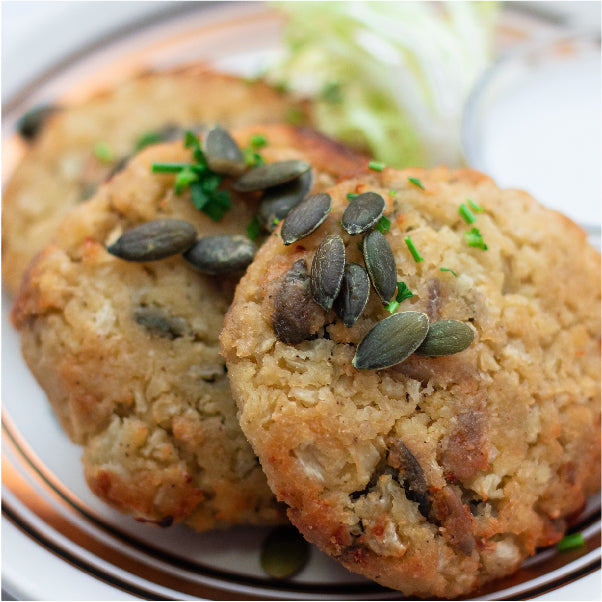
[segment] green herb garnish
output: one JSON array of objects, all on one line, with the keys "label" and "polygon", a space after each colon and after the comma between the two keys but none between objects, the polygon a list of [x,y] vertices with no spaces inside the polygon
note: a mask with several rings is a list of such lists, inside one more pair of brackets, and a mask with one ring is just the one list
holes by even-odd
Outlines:
[{"label": "green herb garnish", "polygon": [[444,272],[448,272],[452,273],[455,277],[457,277],[457,273],[453,270],[449,268],[440,268],[440,271]]},{"label": "green herb garnish", "polygon": [[350,201],[359,196],[359,193],[347,193],[346,197],[348,201]]},{"label": "green herb garnish", "polygon": [[385,216],[383,215],[378,222],[375,227],[378,230],[383,234],[385,234],[390,231],[391,224],[390,220]]},{"label": "green herb garnish", "polygon": [[388,194],[390,195],[388,196],[395,197],[397,193],[397,191],[392,189],[391,189],[392,190],[389,190]]},{"label": "green herb garnish", "polygon": [[459,213],[466,223],[470,225],[475,222],[477,218],[472,211],[468,207],[465,203],[461,203],[458,210]]},{"label": "green herb garnish", "polygon": [[268,142],[266,137],[265,136],[260,134],[257,134],[252,136],[250,140],[250,144],[253,148],[258,149],[263,147],[267,145]]},{"label": "green herb garnish", "polygon": [[159,143],[163,141],[163,137],[159,132],[147,132],[141,135],[138,139],[135,146],[136,150],[139,151],[148,146]]},{"label": "green herb garnish", "polygon": [[249,167],[258,167],[265,164],[265,161],[262,156],[251,147],[248,147],[243,150],[245,164]]},{"label": "green herb garnish", "polygon": [[484,209],[477,204],[477,203],[470,199],[467,199],[467,202],[474,211],[478,212],[482,212],[483,210]]},{"label": "green herb garnish", "polygon": [[198,173],[189,167],[187,167],[178,172],[175,181],[174,187],[176,194],[181,194],[185,188],[193,182],[198,181],[199,177]]},{"label": "green herb garnish", "polygon": [[275,227],[279,224],[281,220],[278,218],[274,218],[272,221],[272,226]]},{"label": "green herb garnish", "polygon": [[184,144],[185,148],[191,149],[194,161],[193,163],[152,163],[151,170],[155,173],[176,173],[174,187],[176,194],[180,194],[188,187],[191,193],[191,199],[195,207],[206,214],[214,221],[220,221],[232,205],[229,191],[218,189],[223,179],[221,175],[215,173],[209,167],[198,137],[192,131],[186,131],[184,137]]},{"label": "green herb garnish", "polygon": [[106,143],[102,142],[99,142],[94,145],[94,154],[97,159],[103,163],[109,163],[113,162],[114,158],[114,153],[110,146]]},{"label": "green herb garnish", "polygon": [[465,232],[465,238],[467,243],[470,247],[479,248],[487,251],[488,247],[484,241],[482,236],[478,228],[473,227],[471,232]]},{"label": "green herb garnish", "polygon": [[181,171],[192,167],[190,163],[168,162],[157,162],[152,164],[151,171],[155,173],[176,173]]},{"label": "green herb garnish", "polygon": [[370,161],[368,166],[369,168],[370,169],[375,171],[382,172],[386,165],[385,163],[376,161]]},{"label": "green herb garnish", "polygon": [[261,233],[261,226],[259,220],[256,215],[247,226],[247,234],[249,238],[253,241],[257,240]]},{"label": "green herb garnish", "polygon": [[557,544],[557,549],[562,552],[567,551],[585,546],[585,540],[581,532],[571,534],[567,535],[560,540]]},{"label": "green herb garnish", "polygon": [[408,177],[408,181],[415,185],[419,187],[420,189],[425,190],[425,188],[420,179],[412,177]]},{"label": "green herb garnish", "polygon": [[404,282],[397,282],[397,294],[394,300],[389,303],[387,310],[391,313],[395,313],[395,312],[403,301],[408,298],[414,296],[413,292],[409,288]]},{"label": "green herb garnish", "polygon": [[414,259],[416,263],[423,261],[423,258],[418,251],[410,237],[406,237],[404,240],[408,248]]}]

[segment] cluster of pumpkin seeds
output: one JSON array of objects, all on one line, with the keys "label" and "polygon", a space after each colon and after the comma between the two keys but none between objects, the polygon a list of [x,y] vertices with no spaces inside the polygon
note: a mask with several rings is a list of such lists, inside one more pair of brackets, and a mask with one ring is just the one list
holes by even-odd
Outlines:
[{"label": "cluster of pumpkin seeds", "polygon": [[[397,269],[393,252],[386,238],[376,227],[383,216],[386,204],[382,196],[374,192],[366,192],[352,197],[343,214],[340,225],[349,235],[365,234],[361,246],[365,267],[355,263],[347,263],[345,257],[345,245],[342,237],[336,234],[327,235],[316,249],[311,267],[311,290],[314,300],[327,311],[332,309],[347,327],[352,327],[365,309],[370,293],[370,283],[385,307],[391,301],[397,288]],[[357,369],[384,369],[402,362],[414,353],[426,356],[438,356],[454,354],[464,350],[473,342],[474,334],[469,326],[457,320],[444,320],[431,323],[426,313],[409,311],[395,314],[380,321],[360,342],[352,363]],[[284,245],[289,245],[308,236],[317,230],[330,214],[333,202],[328,194],[320,193],[306,198],[291,211],[282,224],[281,234]]]},{"label": "cluster of pumpkin seeds", "polygon": [[191,223],[178,219],[162,219],[144,223],[127,231],[107,248],[108,252],[124,260],[135,262],[144,262],[158,260],[182,254],[185,260],[202,273],[214,275],[224,275],[244,270],[253,259],[256,251],[256,245],[245,236],[235,235],[222,235],[198,237],[196,229]]},{"label": "cluster of pumpkin seeds", "polygon": [[[230,207],[229,200],[224,198],[216,188],[224,177],[233,178],[232,189],[245,193],[265,191],[259,207],[257,218],[266,231],[271,231],[277,221],[285,217],[292,208],[300,203],[311,187],[312,181],[311,165],[303,160],[289,160],[250,167],[243,152],[229,133],[218,125],[207,133],[202,150],[195,133],[185,132],[185,145],[193,149],[194,163],[189,164],[175,163],[153,164],[153,172],[176,173],[176,192],[181,192],[185,186],[190,186],[193,203],[215,221],[219,221]],[[222,275],[244,270],[252,260],[257,247],[249,237],[238,235],[221,235],[198,238],[196,230],[192,224],[178,219],[160,219],[140,225],[127,231],[107,249],[110,253],[127,261],[142,262],[151,261],[182,254],[187,261],[201,272],[214,275]],[[251,165],[258,165],[255,159]]]}]

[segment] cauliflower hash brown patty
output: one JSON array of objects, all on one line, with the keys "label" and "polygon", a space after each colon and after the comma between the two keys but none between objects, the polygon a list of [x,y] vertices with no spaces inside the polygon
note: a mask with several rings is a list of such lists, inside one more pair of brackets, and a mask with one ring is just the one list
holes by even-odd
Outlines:
[{"label": "cauliflower hash brown patty", "polygon": [[[180,256],[144,263],[124,261],[107,252],[106,246],[124,231],[142,223],[164,218],[180,218],[194,225],[199,235],[245,234],[257,207],[257,193],[233,196],[233,208],[217,223],[193,207],[189,189],[178,196],[174,191],[174,174],[151,174],[152,163],[190,161],[191,152],[176,142],[147,149],[130,161],[125,169],[99,188],[93,199],[79,206],[62,221],[53,243],[42,250],[27,271],[12,313],[13,322],[21,333],[23,355],[72,440],[84,446],[83,461],[87,482],[94,493],[118,509],[139,518],[164,524],[183,521],[198,530],[240,523],[268,524],[283,520],[284,514],[268,487],[264,475],[239,426],[218,341],[224,315],[232,299],[236,278],[207,276],[196,271]],[[245,147],[253,136],[262,134],[268,143],[260,152],[267,163],[301,158],[313,164],[314,191],[333,185],[339,176],[367,169],[367,160],[312,131],[281,125],[264,125],[235,132],[238,145]]]},{"label": "cauliflower hash brown patty", "polygon": [[[49,243],[63,217],[75,206],[92,195],[96,188],[123,161],[133,154],[142,136],[149,133],[173,139],[174,134],[181,138],[178,128],[190,128],[216,123],[231,128],[245,127],[258,123],[285,122],[290,110],[304,116],[305,108],[263,82],[253,82],[229,75],[213,72],[201,65],[144,74],[105,91],[82,103],[65,107],[51,114],[12,177],[3,194],[2,211],[2,280],[10,292],[16,293],[23,273],[35,253]],[[100,156],[95,149],[100,143],[105,150]]]},{"label": "cauliflower hash brown patty", "polygon": [[[566,217],[542,207],[523,191],[501,190],[488,177],[470,170],[385,170],[342,182],[330,189],[332,213],[314,233],[285,247],[281,238],[271,237],[258,252],[238,286],[220,339],[242,428],[258,456],[276,497],[289,506],[288,516],[306,537],[351,570],[410,595],[452,597],[469,593],[487,581],[513,572],[539,546],[552,545],[562,537],[568,521],[600,487],[600,255],[587,244],[585,234]],[[430,322],[456,319],[474,331],[474,341],[465,351],[442,357],[413,356],[384,370],[358,370],[352,364],[359,341],[389,313],[373,289],[362,316],[348,329],[334,313],[316,305],[305,283],[317,249],[328,234],[342,237],[347,261],[362,264],[361,237],[348,235],[341,226],[342,213],[349,203],[347,195],[372,191],[384,197],[391,228],[385,235],[395,258],[397,276],[413,293],[396,311],[424,312]],[[469,226],[458,211],[469,199],[481,210]],[[281,327],[288,320],[306,340],[284,343],[291,332]],[[373,347],[376,357],[390,336],[382,331]]]}]

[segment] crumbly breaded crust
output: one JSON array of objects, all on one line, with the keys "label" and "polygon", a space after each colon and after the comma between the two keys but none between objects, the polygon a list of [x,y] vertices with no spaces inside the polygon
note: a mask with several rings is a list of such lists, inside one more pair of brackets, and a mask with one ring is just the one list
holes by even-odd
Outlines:
[{"label": "crumbly breaded crust", "polygon": [[[290,110],[305,115],[304,106],[262,82],[252,82],[234,76],[213,72],[202,64],[159,72],[148,72],[97,95],[84,103],[66,107],[51,116],[12,177],[3,194],[2,209],[2,275],[5,286],[13,293],[17,291],[23,272],[34,254],[50,242],[59,223],[69,210],[85,199],[89,198],[118,162],[134,153],[136,143],[142,134],[159,130],[165,126],[196,127],[218,123],[231,128],[245,127],[257,123],[285,122]],[[113,156],[109,161],[97,158],[94,151],[96,143],[106,143]]]},{"label": "crumbly breaded crust", "polygon": [[[242,428],[258,455],[273,492],[290,507],[289,517],[306,537],[349,568],[408,595],[452,597],[468,593],[493,578],[511,573],[538,547],[559,541],[570,518],[600,486],[600,255],[587,244],[585,234],[566,217],[542,207],[523,191],[500,190],[490,179],[472,170],[388,170],[343,182],[332,188],[333,212],[313,235],[287,247],[273,237],[261,249],[239,284],[220,339]],[[405,362],[384,370],[357,370],[351,364],[358,342],[388,312],[372,289],[366,310],[352,328],[346,328],[333,312],[303,307],[309,339],[293,346],[277,339],[272,326],[277,309],[281,321],[284,274],[301,259],[310,267],[316,248],[327,234],[341,234],[346,244],[347,261],[362,263],[358,236],[347,236],[338,223],[348,202],[345,194],[374,191],[384,196],[392,229],[386,235],[396,259],[398,277],[414,294],[397,311],[424,311],[431,321],[452,319],[464,322],[474,330],[475,340],[466,351],[445,357],[410,356]],[[457,210],[469,197],[483,208],[475,224],[467,225]],[[464,235],[477,226],[489,249],[469,247]],[[416,262],[403,239],[409,236],[424,260]]]},{"label": "crumbly breaded crust", "polygon": [[[53,243],[41,251],[28,270],[11,316],[21,333],[24,358],[46,393],[71,439],[84,445],[84,471],[91,489],[102,499],[135,517],[164,524],[181,520],[199,530],[239,523],[275,523],[284,519],[282,508],[276,503],[258,463],[239,426],[218,341],[224,315],[232,298],[237,278],[202,276],[180,256],[148,263],[130,263],[108,253],[105,248],[125,230],[150,220],[174,217],[192,222],[200,235],[244,233],[256,210],[258,194],[233,196],[233,208],[216,224],[192,205],[189,191],[175,195],[173,174],[151,174],[152,162],[190,161],[190,153],[180,141],[144,150],[98,191],[94,198],[73,210],[61,224]],[[243,148],[254,134],[263,134],[269,143],[261,151],[266,162],[303,158],[313,163],[316,191],[332,185],[340,175],[367,168],[367,160],[310,131],[282,125],[264,125],[241,130],[233,134]],[[143,311],[149,320],[135,319]]]}]

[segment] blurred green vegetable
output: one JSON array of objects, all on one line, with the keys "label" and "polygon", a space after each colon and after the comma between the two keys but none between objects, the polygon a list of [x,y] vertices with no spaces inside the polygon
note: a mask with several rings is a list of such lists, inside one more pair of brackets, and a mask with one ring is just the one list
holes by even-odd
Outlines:
[{"label": "blurred green vegetable", "polygon": [[498,8],[495,2],[359,2],[279,2],[274,4],[287,16],[284,55],[268,70],[267,79],[294,91],[315,97],[317,127],[327,134],[366,149],[377,159],[393,166],[448,164],[452,166],[461,164],[460,123],[464,103],[477,78],[491,59],[494,29]]}]

